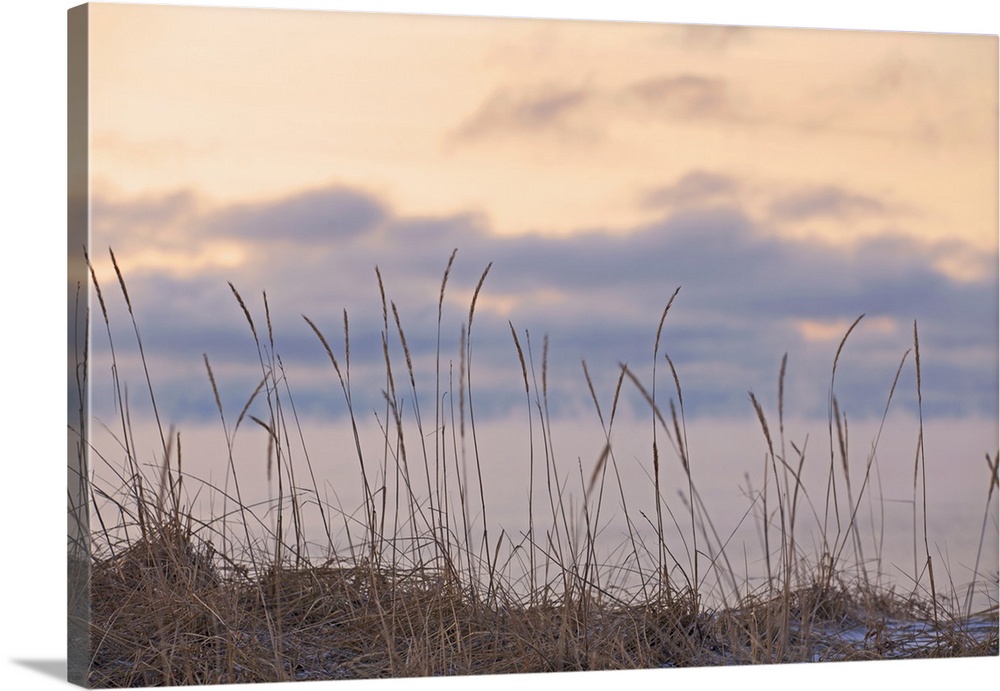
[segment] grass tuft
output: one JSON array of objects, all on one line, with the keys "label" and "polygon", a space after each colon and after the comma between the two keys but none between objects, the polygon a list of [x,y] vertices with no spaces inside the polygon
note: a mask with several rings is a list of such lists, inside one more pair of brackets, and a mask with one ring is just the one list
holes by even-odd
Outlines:
[{"label": "grass tuft", "polygon": [[[748,396],[764,437],[763,484],[755,491],[747,481],[747,520],[755,520],[763,545],[763,574],[753,574],[746,554],[731,546],[736,532],[720,535],[696,485],[697,462],[687,438],[681,375],[665,351],[674,387],[666,406],[656,398],[656,372],[665,320],[679,292],[671,294],[655,332],[650,382],[621,362],[610,401],[603,401],[586,362],[580,363],[603,438],[592,469],[579,458],[569,475],[557,463],[549,405],[549,339],[544,336],[539,386],[528,333],[508,322],[525,394],[528,449],[524,458],[508,458],[512,473],[527,471],[527,531],[517,534],[500,527],[491,538],[472,391],[472,327],[476,304],[492,264],[481,273],[459,333],[458,366],[442,376],[444,293],[456,254],[452,251],[443,274],[438,300],[433,429],[424,430],[417,369],[396,303],[388,299],[380,270],[375,270],[383,312],[384,414],[373,411],[383,434],[374,452],[362,440],[352,389],[348,316],[343,314],[344,352],[336,355],[319,324],[302,315],[335,370],[355,445],[331,453],[356,456],[362,506],[346,508],[329,498],[312,465],[263,293],[267,341],[261,343],[249,305],[230,282],[257,349],[261,375],[231,426],[208,354],[202,357],[228,450],[227,476],[220,486],[196,477],[182,458],[181,432],[159,430],[163,448],[152,462],[142,462],[134,441],[126,384],[121,380],[104,295],[90,270],[107,330],[119,449],[89,451],[103,473],[91,472],[93,507],[89,684],[109,687],[541,672],[848,660],[998,655],[997,576],[979,571],[982,547],[995,507],[1000,452],[987,457],[986,506],[975,565],[962,593],[949,597],[936,582],[929,546],[919,341],[915,322],[913,340],[920,419],[913,482],[914,567],[907,586],[882,579],[880,536],[863,534],[862,501],[881,506],[872,489],[879,436],[873,440],[862,477],[851,478],[847,422],[834,393],[838,361],[861,316],[849,327],[834,356],[829,393],[830,460],[820,512],[803,477],[808,445],[785,440],[786,353],[778,373],[777,427],[754,392]],[[653,420],[649,457],[639,459],[653,486],[653,497],[628,497],[613,433],[625,381],[637,388]],[[247,469],[236,461],[236,440],[245,417],[265,431],[269,500],[251,504],[240,488]],[[666,435],[684,473],[679,503],[664,498],[661,480],[668,472],[657,435]],[[112,253],[114,270],[131,319],[154,414],[153,385],[123,273]],[[406,369],[410,403],[397,391],[392,370],[398,338]],[[610,554],[599,545],[614,510],[626,531]],[[813,555],[797,535],[810,518],[818,534]],[[324,535],[305,535],[311,511],[319,514]],[[883,425],[909,350],[889,388]],[[416,433],[424,477],[412,468]],[[991,606],[974,612],[974,595],[985,594]],[[872,574],[863,552],[874,544],[876,566]],[[548,516],[535,512],[535,500],[548,502]],[[478,507],[468,491],[476,481]]]}]

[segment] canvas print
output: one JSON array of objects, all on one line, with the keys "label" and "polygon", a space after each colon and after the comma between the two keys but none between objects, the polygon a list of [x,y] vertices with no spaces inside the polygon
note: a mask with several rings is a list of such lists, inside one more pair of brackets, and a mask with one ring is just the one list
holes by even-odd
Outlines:
[{"label": "canvas print", "polygon": [[68,319],[69,675],[74,683],[98,688],[653,669],[669,684],[669,668],[998,656],[998,109],[997,36],[463,17],[90,3],[70,10]]}]

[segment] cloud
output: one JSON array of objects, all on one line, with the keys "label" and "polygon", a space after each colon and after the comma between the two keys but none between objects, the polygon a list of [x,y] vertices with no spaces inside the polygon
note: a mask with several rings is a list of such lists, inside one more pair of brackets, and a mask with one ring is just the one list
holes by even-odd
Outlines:
[{"label": "cloud", "polygon": [[508,87],[499,88],[486,98],[477,111],[457,127],[449,137],[449,142],[477,140],[512,134],[518,135],[555,134],[579,140],[592,140],[605,130],[610,119],[621,118],[633,120],[649,116],[679,120],[748,120],[733,108],[731,91],[727,82],[720,78],[688,73],[663,75],[620,86],[605,87],[587,86],[570,88],[552,85]]},{"label": "cloud", "polygon": [[[383,332],[399,396],[411,399],[406,360],[393,309],[399,316],[420,397],[433,394],[438,363],[445,380],[460,368],[460,332],[468,327],[470,307],[477,284],[492,261],[476,303],[471,338],[478,415],[502,414],[525,402],[511,325],[525,346],[530,333],[534,365],[540,377],[542,340],[549,336],[548,386],[553,414],[568,415],[591,405],[580,362],[585,359],[602,398],[612,388],[622,361],[648,378],[657,323],[671,292],[683,286],[665,322],[661,345],[677,366],[689,415],[746,413],[746,391],[772,391],[781,355],[786,352],[801,395],[798,413],[825,415],[831,363],[844,326],[867,314],[849,340],[838,369],[838,394],[855,415],[879,415],[900,357],[912,344],[913,321],[919,322],[925,413],[996,415],[998,282],[995,269],[979,278],[957,280],[936,267],[942,247],[905,237],[876,236],[848,248],[769,235],[736,206],[667,208],[658,220],[623,232],[597,229],[566,236],[492,234],[486,220],[474,215],[414,218],[401,216],[379,198],[357,190],[334,188],[265,203],[206,211],[191,221],[192,253],[224,237],[242,239],[245,259],[237,266],[209,266],[189,277],[152,267],[125,274],[163,411],[174,417],[215,414],[202,357],[209,354],[227,409],[239,409],[261,376],[260,353],[228,282],[235,284],[253,318],[266,362],[271,349],[268,324],[301,415],[343,415],[339,386],[322,344],[300,315],[306,314],[323,332],[337,356],[346,363],[343,324],[346,309],[350,327],[352,385],[358,410],[383,409],[386,381]],[[131,325],[113,281],[105,286],[121,367],[137,392],[144,373],[129,352]],[[665,202],[724,194],[735,181],[698,172],[661,191]],[[827,191],[785,213],[875,213],[842,190]],[[110,368],[103,332],[95,328],[95,380]],[[103,212],[114,218],[140,214],[146,199],[131,207],[123,201]],[[443,295],[439,349],[438,316],[445,267],[454,248],[459,248]],[[896,404],[911,408],[916,400],[899,392]],[[107,395],[95,397],[95,407],[108,406]],[[118,253],[125,264],[132,249]]]},{"label": "cloud", "polygon": [[238,237],[285,242],[326,244],[349,240],[371,231],[385,218],[385,209],[371,197],[357,191],[335,187],[304,192],[284,200],[232,207],[216,214],[206,223],[210,232]]},{"label": "cloud", "polygon": [[782,221],[794,221],[820,217],[828,217],[840,220],[850,220],[863,216],[885,216],[891,211],[881,200],[871,196],[854,193],[837,186],[828,185],[799,190],[776,199],[770,206],[770,214],[774,219]]},{"label": "cloud", "polygon": [[650,207],[694,206],[730,199],[738,190],[738,182],[730,176],[703,171],[695,171],[686,174],[673,184],[646,191],[642,196],[641,202],[643,206]]},{"label": "cloud", "polygon": [[489,96],[476,113],[458,128],[453,137],[460,139],[472,139],[500,133],[550,133],[554,131],[564,131],[569,128],[571,118],[593,100],[593,93],[584,88],[566,88],[548,85],[539,88],[518,92],[508,88],[499,89]]},{"label": "cloud", "polygon": [[648,111],[657,115],[681,119],[732,118],[734,113],[731,107],[728,85],[724,79],[691,74],[682,74],[659,77],[632,84],[624,89],[624,95],[637,99]]},{"label": "cloud", "polygon": [[755,31],[752,27],[690,24],[681,26],[680,43],[686,49],[717,52],[726,50],[740,44],[746,44],[753,41]]},{"label": "cloud", "polygon": [[133,235],[138,234],[144,237],[161,235],[164,227],[178,225],[194,217],[199,211],[199,202],[196,196],[189,191],[183,190],[159,196],[144,196],[122,203],[100,195],[94,197],[91,208],[95,234],[102,236],[113,236],[127,233]]}]

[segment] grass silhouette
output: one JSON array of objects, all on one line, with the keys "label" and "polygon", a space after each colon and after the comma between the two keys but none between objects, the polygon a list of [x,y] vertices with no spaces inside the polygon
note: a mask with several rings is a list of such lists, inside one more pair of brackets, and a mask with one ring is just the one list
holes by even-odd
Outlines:
[{"label": "grass silhouette", "polygon": [[[351,510],[328,501],[310,456],[290,453],[302,433],[285,367],[276,349],[267,294],[256,317],[235,285],[228,284],[255,344],[260,376],[240,412],[225,409],[209,355],[203,361],[226,442],[228,474],[223,486],[196,485],[185,467],[181,433],[163,428],[131,298],[113,252],[110,257],[127,307],[160,442],[158,458],[143,458],[134,442],[126,383],[121,380],[104,294],[91,267],[91,279],[107,333],[118,416],[115,454],[90,447],[81,421],[79,453],[110,470],[111,484],[87,478],[83,502],[70,508],[91,515],[89,609],[88,682],[95,687],[237,683],[289,680],[488,674],[867,659],[998,655],[997,572],[980,572],[982,545],[995,518],[998,454],[987,458],[985,509],[973,578],[964,593],[937,583],[928,541],[919,338],[915,322],[912,349],[903,355],[887,398],[882,424],[912,351],[920,418],[912,485],[914,562],[908,588],[886,584],[863,552],[872,548],[858,510],[870,496],[877,437],[861,477],[851,477],[846,424],[834,392],[838,361],[859,316],[841,340],[831,370],[829,400],[829,463],[822,486],[807,487],[803,474],[806,449],[785,438],[785,358],[778,374],[777,418],[769,418],[756,394],[748,394],[767,448],[760,487],[752,496],[744,520],[757,521],[766,559],[757,586],[734,568],[745,556],[729,552],[731,535],[720,534],[697,488],[697,459],[690,457],[680,375],[659,340],[677,291],[666,304],[654,335],[650,376],[621,363],[609,407],[602,407],[586,362],[581,366],[604,442],[596,467],[575,477],[556,463],[549,406],[547,337],[536,367],[530,334],[509,326],[525,396],[527,457],[510,461],[527,470],[527,530],[518,535],[491,532],[473,398],[473,331],[476,303],[491,268],[483,270],[460,332],[457,362],[442,357],[442,310],[454,251],[443,272],[438,303],[433,412],[420,409],[414,365],[400,316],[376,270],[381,299],[385,389],[377,449],[365,445],[351,383],[351,337],[347,311],[343,316],[343,349],[335,348],[320,324],[302,315],[330,365],[345,406],[355,448],[341,450],[355,461],[362,505]],[[645,467],[650,475],[653,515],[632,507],[643,502],[626,494],[612,433],[623,393],[636,390],[648,406],[651,430]],[[249,424],[265,431],[271,498],[261,505],[244,498],[235,438]],[[600,557],[597,542],[608,513],[616,508],[624,522],[624,541],[613,562]],[[675,504],[663,497],[664,448],[674,450],[686,489]],[[804,551],[803,523],[810,523],[823,536],[813,555]],[[666,363],[672,377],[666,406],[657,385],[657,366]],[[974,612],[973,590],[986,592],[991,605]],[[205,517],[191,507],[210,496],[215,513]],[[318,514],[322,535],[306,535],[311,514]],[[412,421],[404,416],[404,396],[412,402]],[[535,512],[536,496],[548,510]]]}]

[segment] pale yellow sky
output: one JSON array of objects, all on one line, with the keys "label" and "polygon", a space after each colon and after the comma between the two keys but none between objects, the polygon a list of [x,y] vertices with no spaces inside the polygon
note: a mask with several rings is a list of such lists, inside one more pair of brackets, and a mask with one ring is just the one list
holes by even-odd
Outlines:
[{"label": "pale yellow sky", "polygon": [[[654,194],[693,173],[707,173],[730,181],[716,200],[735,204],[771,233],[843,241],[888,231],[934,240],[959,239],[988,251],[997,248],[997,44],[996,37],[808,30],[695,28],[675,25],[492,19],[93,4],[91,8],[91,104],[93,181],[97,194],[123,200],[190,189],[206,207],[279,198],[299,191],[334,184],[360,188],[387,200],[398,214],[423,216],[478,212],[496,233],[565,232],[586,228],[626,229],[679,209],[677,198]],[[819,190],[837,190],[854,205],[838,214],[776,214],[780,201]]]},{"label": "pale yellow sky", "polygon": [[[497,461],[520,454],[506,416],[523,413],[524,393],[509,328],[552,342],[548,389],[574,444],[594,398],[612,393],[617,362],[647,363],[657,318],[675,287],[684,286],[663,333],[690,418],[708,420],[703,439],[724,439],[742,452],[699,453],[729,466],[762,441],[746,392],[754,390],[771,410],[778,363],[789,362],[788,409],[803,419],[802,436],[826,433],[831,359],[859,313],[866,315],[840,361],[837,397],[854,420],[881,420],[888,385],[921,324],[922,398],[902,379],[893,405],[936,421],[934,439],[947,440],[949,470],[972,467],[996,443],[997,37],[144,6],[90,5],[94,265],[103,286],[117,283],[105,248],[113,246],[138,310],[164,418],[197,427],[217,414],[202,364],[208,354],[222,390],[238,409],[261,374],[245,324],[226,285],[238,286],[253,314],[274,318],[299,410],[330,428],[343,415],[330,398],[330,367],[300,314],[336,332],[349,312],[358,411],[383,405],[383,352],[397,358],[396,341],[379,351],[380,313],[372,268],[406,331],[416,375],[412,400],[424,397],[439,358],[464,347],[475,299],[477,379],[485,419],[497,429]],[[441,275],[452,248],[459,250],[443,303],[444,341],[434,330]],[[94,396],[94,410],[114,411],[115,398],[106,381]],[[99,333],[92,352],[107,372],[111,356]],[[604,380],[591,389],[580,376],[581,361]],[[748,421],[751,433],[735,435],[729,418]],[[110,319],[128,327],[120,299]],[[489,261],[492,271],[480,295],[478,279]],[[871,451],[862,431],[860,458]]]}]

